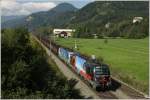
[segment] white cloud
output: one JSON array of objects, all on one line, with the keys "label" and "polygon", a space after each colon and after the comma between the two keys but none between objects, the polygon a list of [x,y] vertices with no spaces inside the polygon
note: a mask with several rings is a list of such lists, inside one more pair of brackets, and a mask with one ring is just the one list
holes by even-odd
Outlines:
[{"label": "white cloud", "polygon": [[56,6],[57,5],[53,2],[26,2],[22,3],[18,2],[15,0],[2,0],[1,3],[1,7],[2,15],[8,16],[11,15],[27,15],[35,12],[42,11],[46,11]]}]

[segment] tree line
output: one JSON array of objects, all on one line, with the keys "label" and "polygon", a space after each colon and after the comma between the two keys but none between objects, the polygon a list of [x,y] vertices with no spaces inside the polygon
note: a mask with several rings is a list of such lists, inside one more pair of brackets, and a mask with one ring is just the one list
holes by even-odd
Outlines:
[{"label": "tree line", "polygon": [[26,98],[35,99],[46,98],[50,99],[54,98],[56,99],[60,98],[67,99],[80,98],[84,98],[84,96],[80,95],[80,91],[79,90],[74,88],[75,84],[76,85],[77,81],[73,79],[69,80],[67,80],[63,75],[62,76],[58,70],[54,69],[56,66],[52,60],[49,64],[47,58],[45,51],[40,47],[38,43],[31,39],[27,29],[23,28],[17,28],[15,29],[2,29],[1,56],[1,95],[3,99],[21,99]]},{"label": "tree line", "polygon": [[97,24],[96,22],[92,22],[88,21],[86,23],[76,24],[69,27],[71,27],[75,29],[76,30],[73,36],[73,37],[82,38],[94,38],[94,34],[96,34],[98,38],[113,37],[113,38],[117,37],[126,38],[138,39],[147,37],[148,35],[149,37],[149,27],[148,29],[149,25],[149,20],[150,19],[146,18],[140,22],[132,23],[132,20],[128,19],[125,19],[119,22],[111,22],[109,23],[109,27],[107,28],[105,27],[106,23],[101,23],[101,25]]},{"label": "tree line", "polygon": [[[96,22],[92,22],[88,21],[86,23],[76,24],[71,25],[67,28],[75,29],[75,33],[74,31],[73,36],[75,38],[95,38],[94,36],[96,35],[97,38],[106,38],[104,37],[110,38],[114,38],[118,37],[123,38],[139,39],[144,38],[148,36],[149,36],[149,20],[147,17],[140,22],[132,23],[132,21],[131,19],[127,19],[117,22],[110,22],[108,28],[105,27],[107,23],[101,23],[101,25],[97,24]],[[48,35],[53,34],[53,29],[55,28],[43,26],[33,30],[33,32],[41,36],[50,36]]]}]

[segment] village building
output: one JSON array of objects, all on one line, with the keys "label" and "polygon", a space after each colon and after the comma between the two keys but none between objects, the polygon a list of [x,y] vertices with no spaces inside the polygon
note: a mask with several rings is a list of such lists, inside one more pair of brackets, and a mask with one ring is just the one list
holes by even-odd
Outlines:
[{"label": "village building", "polygon": [[98,38],[97,34],[92,34],[96,40],[97,37]]},{"label": "village building", "polygon": [[143,19],[143,17],[134,17],[133,19],[133,23],[139,22],[140,23]]},{"label": "village building", "polygon": [[54,36],[59,37],[71,37],[72,36],[74,31],[76,30],[73,29],[54,29],[53,32]]},{"label": "village building", "polygon": [[107,28],[107,30],[110,26],[110,22],[109,21],[106,25],[105,23],[105,28]]}]

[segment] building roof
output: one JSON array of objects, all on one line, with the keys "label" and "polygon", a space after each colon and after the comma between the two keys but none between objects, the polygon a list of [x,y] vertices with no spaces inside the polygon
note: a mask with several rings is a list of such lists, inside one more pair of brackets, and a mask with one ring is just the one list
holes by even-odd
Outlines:
[{"label": "building roof", "polygon": [[55,29],[52,31],[70,31],[71,32],[76,30],[73,29]]}]

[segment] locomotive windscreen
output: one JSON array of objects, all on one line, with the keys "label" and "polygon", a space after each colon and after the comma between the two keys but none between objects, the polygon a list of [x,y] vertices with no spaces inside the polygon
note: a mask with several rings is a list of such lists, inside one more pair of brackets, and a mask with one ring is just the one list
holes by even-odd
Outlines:
[{"label": "locomotive windscreen", "polygon": [[109,68],[105,66],[100,66],[102,67],[98,66],[96,67],[95,68],[95,73],[96,77],[99,77],[101,75],[110,75],[110,73]]}]

